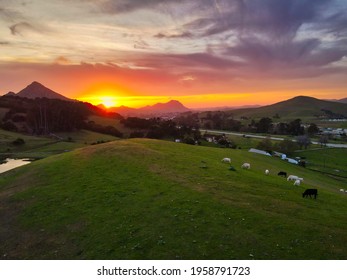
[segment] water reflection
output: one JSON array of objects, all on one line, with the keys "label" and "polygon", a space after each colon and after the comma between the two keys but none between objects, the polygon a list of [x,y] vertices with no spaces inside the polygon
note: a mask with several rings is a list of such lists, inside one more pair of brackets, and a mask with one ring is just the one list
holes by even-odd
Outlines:
[{"label": "water reflection", "polygon": [[15,168],[28,164],[31,162],[30,159],[14,159],[8,158],[4,160],[4,163],[0,164],[0,173],[2,173]]}]

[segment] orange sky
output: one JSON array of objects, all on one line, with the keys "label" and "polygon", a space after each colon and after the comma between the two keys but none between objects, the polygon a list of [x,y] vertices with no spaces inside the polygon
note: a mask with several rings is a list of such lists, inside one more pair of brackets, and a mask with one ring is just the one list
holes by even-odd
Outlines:
[{"label": "orange sky", "polygon": [[184,1],[168,0],[164,1],[120,0],[84,1],[37,0],[25,3],[21,0],[0,1],[0,95],[12,91],[17,92],[36,80],[49,88],[68,97],[82,100],[97,104],[103,102],[113,106],[139,107],[175,99],[192,108],[270,104],[299,95],[307,95],[324,99],[338,99],[347,97],[347,31],[347,24],[340,11],[347,9],[347,2],[342,0],[321,1],[255,0],[234,1],[230,0],[190,0]]}]

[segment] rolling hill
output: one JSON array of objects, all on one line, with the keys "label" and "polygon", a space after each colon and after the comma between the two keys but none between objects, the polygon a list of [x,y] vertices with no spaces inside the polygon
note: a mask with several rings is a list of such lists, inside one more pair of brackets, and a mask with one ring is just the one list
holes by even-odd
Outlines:
[{"label": "rolling hill", "polygon": [[[347,259],[347,246],[346,195],[340,193],[339,189],[346,185],[346,180],[336,179],[276,159],[239,150],[209,148],[148,139],[117,140],[116,141],[84,148],[40,160],[9,172],[0,177],[0,258],[19,259]],[[281,170],[304,177],[305,181],[298,187],[276,175]],[[318,188],[318,200],[301,198],[302,190],[312,187]],[[229,165],[220,162],[226,156],[231,157],[236,171],[229,170]],[[251,162],[252,170],[243,170],[239,168],[244,161]],[[270,169],[270,176],[264,176],[264,169]]]},{"label": "rolling hill", "polygon": [[326,119],[330,117],[326,115],[328,110],[329,111],[336,115],[343,115],[347,118],[347,105],[339,102],[335,102],[322,100],[311,97],[305,96],[298,96],[291,99],[270,105],[257,108],[240,109],[231,111],[234,116],[239,117],[241,116],[255,118],[267,117],[271,117],[277,114],[282,118],[287,119],[291,119],[300,118],[305,119],[314,118],[318,116],[326,116]]},{"label": "rolling hill", "polygon": [[347,98],[342,98],[344,99],[339,99],[338,102],[345,103],[347,103]]}]

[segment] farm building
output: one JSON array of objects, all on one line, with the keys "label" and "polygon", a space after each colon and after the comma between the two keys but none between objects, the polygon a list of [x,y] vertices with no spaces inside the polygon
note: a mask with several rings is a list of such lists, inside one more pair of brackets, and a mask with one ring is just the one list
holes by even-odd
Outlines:
[{"label": "farm building", "polygon": [[269,156],[271,156],[271,154],[265,151],[257,149],[252,148],[248,151],[250,152],[264,155]]}]

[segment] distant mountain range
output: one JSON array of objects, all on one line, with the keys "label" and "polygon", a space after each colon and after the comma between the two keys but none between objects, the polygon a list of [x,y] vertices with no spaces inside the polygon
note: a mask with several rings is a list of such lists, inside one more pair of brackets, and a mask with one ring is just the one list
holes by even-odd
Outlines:
[{"label": "distant mountain range", "polygon": [[[262,107],[247,106],[247,108],[208,108],[209,111],[228,110],[235,117],[247,117],[251,118],[270,117],[277,115],[284,118],[301,118],[319,116],[336,117],[347,116],[347,97],[339,100],[323,100],[305,96],[298,96],[291,99]],[[172,100],[166,103],[160,103],[136,109],[125,106],[116,107],[107,109],[107,111],[110,112],[114,112],[126,117],[131,116],[145,117],[162,116],[192,111],[177,100]],[[35,81],[17,93],[11,92],[4,95],[7,96],[16,96],[33,99],[38,98],[58,99],[68,101],[74,101],[50,89]],[[98,107],[105,110],[106,109],[103,105],[99,105]],[[203,111],[202,109],[194,111]]]},{"label": "distant mountain range", "polygon": [[262,106],[260,105],[256,105],[256,104],[254,105],[249,105],[235,106],[231,106],[213,107],[208,107],[193,109],[193,111],[201,112],[208,111],[227,111],[239,109],[253,108],[257,108]]},{"label": "distant mountain range", "polygon": [[44,86],[38,82],[35,81],[17,93],[11,92],[10,92],[4,95],[7,96],[15,96],[32,99],[39,98],[58,99],[68,101],[72,101],[72,99],[70,99]]},{"label": "distant mountain range", "polygon": [[[108,111],[115,112],[123,116],[141,116],[162,115],[174,113],[181,113],[186,112],[191,110],[183,105],[183,104],[176,100],[172,100],[166,103],[156,103],[156,104],[135,109],[136,108],[132,108],[125,106],[115,107],[107,109]],[[101,107],[106,108],[101,104],[97,106]]]}]

